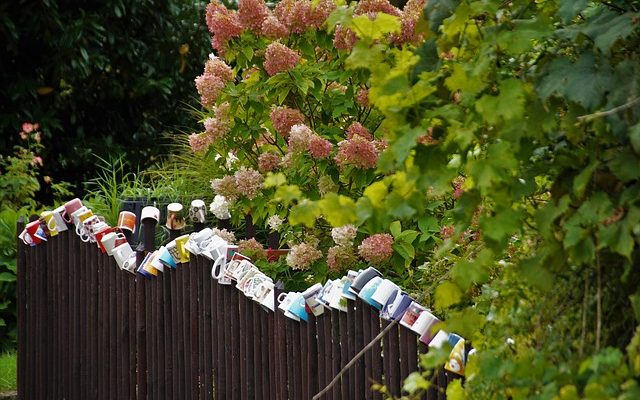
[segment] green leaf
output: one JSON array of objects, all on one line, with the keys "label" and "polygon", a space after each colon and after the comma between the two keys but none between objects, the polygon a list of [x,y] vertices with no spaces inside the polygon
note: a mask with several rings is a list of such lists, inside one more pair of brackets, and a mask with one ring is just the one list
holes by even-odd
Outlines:
[{"label": "green leaf", "polygon": [[416,239],[419,234],[420,233],[414,230],[405,230],[395,237],[396,241],[402,242],[411,243]]},{"label": "green leaf", "polygon": [[466,64],[454,64],[451,75],[445,80],[445,84],[451,91],[455,91],[459,90],[463,92],[464,95],[473,97],[480,92],[486,87],[486,83],[480,77],[474,76],[474,74]]},{"label": "green leaf", "polygon": [[323,216],[332,226],[337,227],[355,223],[357,219],[356,205],[353,199],[343,195],[339,195],[335,193],[329,193],[322,199],[318,201],[318,203],[322,211]]},{"label": "green leaf", "polygon": [[449,281],[445,281],[436,288],[435,295],[435,307],[439,309],[445,309],[453,305],[458,303],[462,298],[463,294],[459,287],[453,283]]},{"label": "green leaf", "polygon": [[396,238],[400,235],[401,231],[401,225],[400,221],[393,221],[390,225],[390,231],[393,237]]},{"label": "green leaf", "polygon": [[270,172],[266,175],[263,186],[266,188],[281,186],[287,182],[286,177],[283,173],[274,173]]},{"label": "green leaf", "polygon": [[293,225],[303,224],[308,227],[313,227],[315,224],[317,218],[320,214],[320,207],[314,202],[305,199],[300,203],[292,207],[290,211],[288,221]]},{"label": "green leaf", "polygon": [[12,273],[8,272],[4,272],[0,273],[0,282],[15,282],[16,280],[16,275]]},{"label": "green leaf", "polygon": [[398,242],[393,244],[393,248],[405,261],[405,268],[409,266],[415,257],[415,250],[413,246],[409,243],[405,242]]},{"label": "green leaf", "polygon": [[446,398],[450,400],[463,400],[467,398],[461,384],[461,379],[455,379],[447,385],[446,392]]},{"label": "green leaf", "polygon": [[548,21],[540,16],[534,18],[525,20],[513,20],[513,29],[508,31],[501,31],[497,36],[497,44],[509,54],[519,55],[531,49],[534,45],[536,41],[544,38],[552,32],[551,27]]},{"label": "green leaf", "polygon": [[280,185],[274,194],[274,200],[281,201],[284,205],[288,205],[301,198],[302,198],[302,193],[300,189],[297,185]]},{"label": "green leaf", "polygon": [[609,161],[608,166],[613,174],[619,179],[624,182],[628,182],[640,178],[640,160],[630,149],[626,149],[615,155],[613,159]]},{"label": "green leaf", "polygon": [[566,23],[570,21],[580,12],[585,9],[588,3],[588,0],[561,0],[559,8],[558,13],[564,22]]},{"label": "green leaf", "polygon": [[420,372],[413,372],[403,381],[403,390],[410,394],[414,394],[419,390],[427,390],[431,386],[431,382],[424,378]]},{"label": "green leaf", "polygon": [[468,261],[464,260],[455,264],[451,271],[451,277],[461,289],[465,291],[469,289],[472,284],[481,284],[487,281],[488,277],[488,273],[484,266],[480,263],[475,261]]},{"label": "green leaf", "polygon": [[383,207],[383,202],[386,196],[388,191],[386,183],[383,181],[378,181],[369,185],[364,191],[364,196],[368,198],[371,202],[374,207]]},{"label": "green leaf", "polygon": [[637,155],[640,155],[640,123],[639,123],[629,128],[628,134],[629,132],[629,138],[633,149]]},{"label": "green leaf", "polygon": [[351,23],[351,27],[358,37],[362,39],[377,40],[381,39],[386,35],[390,33],[400,32],[401,24],[399,18],[385,13],[379,12],[374,20],[371,20],[367,14],[361,15],[352,19]]},{"label": "green leaf", "polygon": [[480,225],[485,236],[498,242],[504,242],[514,233],[520,229],[521,224],[521,213],[510,208],[500,210],[496,210],[494,216],[486,216],[481,218]]},{"label": "green leaf", "polygon": [[482,116],[484,120],[491,124],[497,124],[500,120],[507,121],[523,118],[524,110],[525,94],[523,85],[521,81],[513,78],[508,78],[499,83],[499,93],[496,97],[486,94],[481,97],[476,103],[476,109]]},{"label": "green leaf", "polygon": [[593,173],[597,168],[599,166],[599,162],[596,160],[594,160],[585,168],[574,178],[573,185],[573,190],[577,197],[580,198],[584,195],[584,193]]},{"label": "green leaf", "polygon": [[439,232],[440,228],[438,221],[434,216],[424,216],[418,220],[418,226],[421,232],[425,233],[432,232]]}]

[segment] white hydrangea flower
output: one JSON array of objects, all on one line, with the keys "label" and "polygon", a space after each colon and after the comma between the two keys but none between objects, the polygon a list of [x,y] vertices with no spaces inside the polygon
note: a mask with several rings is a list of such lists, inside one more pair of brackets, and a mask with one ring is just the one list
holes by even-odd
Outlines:
[{"label": "white hydrangea flower", "polygon": [[215,215],[219,219],[229,219],[230,217],[229,207],[229,203],[227,202],[225,197],[221,195],[216,195],[213,201],[209,207],[211,213]]},{"label": "white hydrangea flower", "polygon": [[331,232],[332,237],[335,243],[340,246],[351,246],[357,234],[357,228],[353,225],[344,225],[344,226],[333,228]]},{"label": "white hydrangea flower", "polygon": [[278,230],[284,221],[279,215],[275,214],[268,218],[267,223],[270,229],[274,231],[278,231]]}]

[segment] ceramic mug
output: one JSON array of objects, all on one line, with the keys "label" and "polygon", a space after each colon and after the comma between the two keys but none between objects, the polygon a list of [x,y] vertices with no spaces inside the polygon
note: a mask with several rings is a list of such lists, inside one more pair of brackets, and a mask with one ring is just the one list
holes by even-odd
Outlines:
[{"label": "ceramic mug", "polygon": [[149,258],[146,263],[143,263],[143,268],[153,276],[157,276],[159,272],[164,272],[164,267],[162,263],[158,259],[158,251],[156,251],[149,253]]},{"label": "ceramic mug", "polygon": [[102,238],[109,233],[116,232],[117,228],[112,227],[108,227],[96,233],[95,234],[96,241],[102,253],[106,253],[106,250],[102,242]]},{"label": "ceramic mug", "polygon": [[413,302],[413,299],[407,294],[401,291],[397,291],[394,297],[389,299],[386,306],[382,309],[381,316],[382,318],[388,320],[394,320],[396,321],[401,319],[408,306]]},{"label": "ceramic mug", "polygon": [[[253,293],[253,300],[261,304],[270,293],[273,295],[274,288],[275,286],[272,280],[269,278],[259,283],[255,289]],[[273,312],[273,307],[271,309]]]},{"label": "ceramic mug", "polygon": [[421,313],[427,309],[415,301],[413,301],[406,310],[401,320],[400,319],[400,324],[407,328],[411,329],[413,325],[416,321]]},{"label": "ceramic mug", "polygon": [[186,244],[189,238],[189,235],[185,234],[185,235],[180,236],[175,239],[176,247],[179,257],[178,262],[181,263],[185,263],[189,262],[190,258],[190,254],[188,250],[185,248],[185,244]]},{"label": "ceramic mug", "polygon": [[347,299],[342,296],[342,292],[344,287],[344,281],[336,279],[329,295],[329,307],[340,311],[347,312]]},{"label": "ceramic mug", "polygon": [[76,211],[82,207],[83,207],[82,201],[78,198],[74,198],[66,203],[62,206],[64,208],[65,212],[64,214],[60,213],[64,218],[66,216],[65,220],[67,223],[71,223],[72,221],[71,217],[75,211]]},{"label": "ceramic mug", "polygon": [[45,227],[45,233],[51,237],[55,237],[58,233],[56,222],[53,215],[53,211],[43,211],[40,215],[39,222],[40,220],[41,225]]},{"label": "ceramic mug", "polygon": [[271,311],[275,311],[275,292],[273,288],[272,289],[267,291],[264,295],[261,301],[259,302],[262,307]]},{"label": "ceramic mug", "polygon": [[357,295],[362,289],[366,284],[368,282],[376,276],[380,277],[381,273],[376,269],[372,267],[368,267],[368,268],[360,272],[355,278],[349,289],[353,294]]},{"label": "ceramic mug", "polygon": [[141,216],[140,220],[143,221],[148,218],[150,218],[156,221],[156,223],[159,222],[160,216],[160,211],[158,208],[151,206],[147,206],[143,208],[141,212]]},{"label": "ceramic mug", "polygon": [[167,214],[166,227],[171,230],[179,230],[184,228],[186,224],[183,215],[182,217],[183,206],[179,203],[170,203],[167,207]]},{"label": "ceramic mug", "polygon": [[358,272],[357,271],[349,270],[346,276],[345,275],[346,280],[343,288],[342,295],[344,297],[350,300],[354,300],[356,299],[356,295],[350,290],[351,286],[353,283],[358,274]]},{"label": "ceramic mug", "polygon": [[31,222],[26,225],[23,231],[19,236],[22,241],[26,244],[32,246],[39,245],[42,241],[46,241],[46,234],[39,220],[36,220]]},{"label": "ceramic mug", "polygon": [[441,321],[428,310],[426,310],[421,312],[416,320],[413,324],[410,329],[421,337],[426,334],[429,335],[432,331],[434,326],[438,324]]},{"label": "ceramic mug", "polygon": [[280,304],[278,308],[283,311],[286,316],[297,321],[303,320],[308,322],[308,314],[306,313],[304,296],[298,292],[290,292],[288,293],[281,293],[278,297],[278,301]]},{"label": "ceramic mug", "polygon": [[125,243],[113,249],[113,255],[118,265],[121,269],[135,274],[136,259],[136,255],[129,243],[125,242]]},{"label": "ceramic mug", "polygon": [[358,295],[364,302],[370,305],[379,310],[382,310],[382,305],[378,303],[372,299],[373,294],[375,293],[381,283],[383,279],[378,276],[376,276],[368,282],[367,282]]},{"label": "ceramic mug", "polygon": [[122,232],[118,230],[114,230],[114,231],[106,234],[102,236],[101,241],[106,253],[110,256],[115,255],[113,250],[128,242],[125,236]]},{"label": "ceramic mug", "polygon": [[169,251],[166,246],[161,246],[158,250],[158,260],[165,266],[174,269],[177,267],[176,261],[175,260]]},{"label": "ceramic mug", "polygon": [[453,372],[460,375],[465,375],[465,366],[466,362],[465,351],[465,340],[460,338],[454,346],[451,352],[448,360],[445,364],[444,368],[449,371]]},{"label": "ceramic mug", "polygon": [[199,199],[196,199],[191,202],[191,206],[189,212],[189,216],[193,223],[204,223],[206,219],[206,209],[204,201]]},{"label": "ceramic mug", "polygon": [[151,277],[155,276],[144,267],[149,263],[151,257],[151,253],[147,253],[140,264],[135,270],[137,273],[148,278],[153,278]]},{"label": "ceramic mug", "polygon": [[317,297],[317,300],[326,307],[329,307],[330,298],[331,292],[332,291],[335,284],[333,280],[328,280],[324,285]]},{"label": "ceramic mug", "polygon": [[193,232],[195,233],[190,234],[189,238],[185,246],[186,249],[193,254],[201,254],[203,249],[207,245],[201,245],[206,242],[212,236],[213,232],[211,228],[205,228],[198,232]]},{"label": "ceramic mug", "polygon": [[428,346],[434,348],[441,348],[444,344],[448,342],[449,337],[449,333],[443,330],[441,330],[437,332],[437,333],[429,343]]},{"label": "ceramic mug", "polygon": [[316,317],[324,313],[324,307],[322,303],[318,300],[318,296],[322,290],[323,286],[319,283],[316,283],[301,293],[305,299],[306,304],[308,313],[312,313]]},{"label": "ceramic mug", "polygon": [[251,280],[252,277],[257,275],[261,273],[258,268],[252,265],[250,269],[245,273],[243,274],[242,278],[238,279],[235,287],[241,291],[244,291],[244,287],[247,282]]},{"label": "ceramic mug", "polygon": [[124,230],[130,231],[132,234],[135,233],[136,221],[136,216],[133,212],[127,211],[121,211],[119,214],[116,226],[117,226]]},{"label": "ceramic mug", "polygon": [[55,219],[56,227],[56,228],[58,232],[62,232],[68,230],[67,224],[68,222],[66,217],[68,216],[64,205],[63,205],[53,210],[53,218]]},{"label": "ceramic mug", "polygon": [[[70,214],[71,221],[76,228],[81,224],[80,215],[85,215],[84,219],[85,219],[92,215],[92,212],[87,207],[83,206],[74,211],[72,214]],[[91,212],[91,214],[88,213]]]},{"label": "ceramic mug", "polygon": [[254,298],[257,287],[264,282],[270,281],[271,279],[260,271],[248,279],[245,280],[239,289],[243,291],[246,296],[252,299]]},{"label": "ceramic mug", "polygon": [[393,282],[388,279],[383,279],[380,283],[374,294],[371,297],[372,300],[381,305],[381,308],[385,306],[389,300],[392,294],[399,290],[399,287]]}]

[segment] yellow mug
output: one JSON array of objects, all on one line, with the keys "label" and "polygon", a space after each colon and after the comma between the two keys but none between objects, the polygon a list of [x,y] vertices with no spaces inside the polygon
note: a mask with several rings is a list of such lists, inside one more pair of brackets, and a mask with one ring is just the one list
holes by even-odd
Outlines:
[{"label": "yellow mug", "polygon": [[48,232],[49,236],[53,237],[57,235],[58,233],[57,225],[52,211],[45,211],[41,213],[40,220],[46,227]]},{"label": "yellow mug", "polygon": [[186,244],[189,238],[189,234],[185,234],[175,239],[176,247],[177,250],[180,258],[179,261],[181,263],[185,263],[189,261],[190,257],[190,252],[185,248],[185,244]]}]

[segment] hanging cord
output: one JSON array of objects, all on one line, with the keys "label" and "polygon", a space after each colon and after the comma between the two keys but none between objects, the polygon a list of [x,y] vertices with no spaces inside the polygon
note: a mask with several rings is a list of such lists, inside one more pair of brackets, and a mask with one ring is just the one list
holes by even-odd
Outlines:
[{"label": "hanging cord", "polygon": [[393,327],[397,325],[398,321],[394,320],[383,330],[370,342],[358,353],[357,353],[351,361],[344,366],[341,370],[324,389],[314,396],[311,400],[318,400],[337,383],[344,374],[377,342],[381,340],[386,333]]}]

